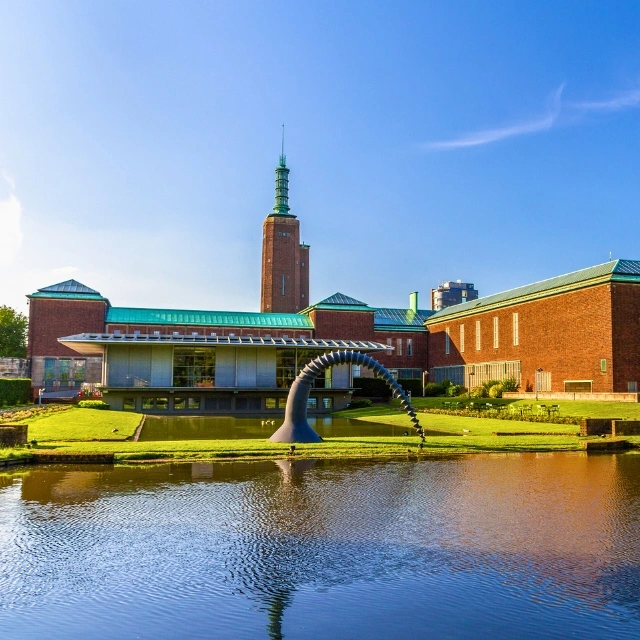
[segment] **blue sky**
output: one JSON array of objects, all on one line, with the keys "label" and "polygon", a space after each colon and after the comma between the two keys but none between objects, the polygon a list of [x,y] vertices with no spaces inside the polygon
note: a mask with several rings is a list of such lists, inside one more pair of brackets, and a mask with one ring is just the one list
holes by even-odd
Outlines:
[{"label": "blue sky", "polygon": [[259,305],[261,226],[273,204],[274,172],[279,152],[281,123],[285,122],[292,212],[300,218],[303,240],[311,246],[311,301],[317,301],[338,290],[376,306],[407,306],[409,291],[421,291],[421,307],[427,308],[429,289],[445,279],[472,281],[483,296],[620,257],[639,259],[640,163],[640,4],[633,2],[180,2],[0,2],[0,302],[26,310],[24,294],[71,277],[101,291],[114,305],[257,311]]}]

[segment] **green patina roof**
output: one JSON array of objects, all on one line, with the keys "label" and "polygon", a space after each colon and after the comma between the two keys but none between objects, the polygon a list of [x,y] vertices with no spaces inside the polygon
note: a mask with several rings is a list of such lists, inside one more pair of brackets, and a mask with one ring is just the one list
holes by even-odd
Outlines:
[{"label": "green patina roof", "polygon": [[378,330],[419,330],[423,328],[424,322],[436,311],[428,310],[418,310],[417,312],[410,309],[382,308],[375,309],[374,320],[374,328]]},{"label": "green patina roof", "polygon": [[612,261],[510,290],[449,307],[436,312],[427,319],[426,324],[428,325],[453,316],[479,312],[496,307],[548,296],[565,291],[606,282],[611,280],[620,281],[640,281],[640,261],[620,259]]},{"label": "green patina roof", "polygon": [[79,299],[86,300],[107,300],[99,292],[73,279],[42,288],[27,297],[32,298],[39,298],[37,297],[50,298]]},{"label": "green patina roof", "polygon": [[376,310],[370,307],[365,303],[348,296],[339,292],[336,293],[309,307],[300,313],[308,313],[309,311],[318,309],[323,310],[352,311],[367,311],[372,312]]},{"label": "green patina roof", "polygon": [[287,314],[248,312],[204,311],[110,307],[107,312],[106,322],[117,324],[151,324],[216,326],[279,328],[314,329],[314,325],[308,316],[299,314]]}]

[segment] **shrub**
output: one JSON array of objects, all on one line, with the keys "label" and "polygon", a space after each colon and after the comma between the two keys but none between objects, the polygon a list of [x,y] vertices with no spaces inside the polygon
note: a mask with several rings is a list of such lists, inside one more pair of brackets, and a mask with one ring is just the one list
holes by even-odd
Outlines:
[{"label": "shrub", "polygon": [[391,398],[391,391],[386,382],[381,378],[357,377],[353,379],[354,391],[354,396],[364,397]]},{"label": "shrub", "polygon": [[490,398],[501,398],[502,396],[503,388],[502,384],[499,383],[494,385],[490,388],[488,393]]},{"label": "shrub", "polygon": [[470,395],[473,398],[484,398],[488,397],[488,393],[487,388],[486,390],[484,386],[479,386],[471,390]]},{"label": "shrub", "polygon": [[442,389],[441,385],[437,383],[430,382],[425,385],[424,390],[425,396],[432,397],[437,396],[442,394]]},{"label": "shrub", "polygon": [[513,378],[507,378],[502,381],[502,388],[503,392],[517,392],[519,389],[519,385],[516,380],[517,379]]},{"label": "shrub", "polygon": [[351,401],[347,406],[347,409],[354,409],[367,408],[372,406],[372,400],[365,398]]},{"label": "shrub", "polygon": [[482,383],[482,387],[486,390],[487,394],[491,388],[492,387],[498,384],[500,384],[501,380],[489,380],[486,382]]},{"label": "shrub", "polygon": [[109,410],[109,404],[103,401],[99,400],[83,400],[78,403],[77,407],[84,408],[96,409]]},{"label": "shrub", "polygon": [[26,404],[30,402],[31,398],[31,379],[9,378],[0,378],[0,406],[5,405],[11,406],[21,404]]},{"label": "shrub", "polygon": [[462,385],[452,384],[447,388],[446,394],[450,397],[456,397],[462,395],[467,392],[467,388]]}]

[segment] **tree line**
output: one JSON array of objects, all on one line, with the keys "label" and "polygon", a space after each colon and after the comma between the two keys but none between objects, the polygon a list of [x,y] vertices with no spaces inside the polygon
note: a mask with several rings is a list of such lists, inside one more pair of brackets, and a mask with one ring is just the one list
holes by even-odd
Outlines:
[{"label": "tree line", "polygon": [[3,304],[0,308],[0,357],[17,358],[26,358],[27,352],[27,340],[28,320],[25,315]]}]

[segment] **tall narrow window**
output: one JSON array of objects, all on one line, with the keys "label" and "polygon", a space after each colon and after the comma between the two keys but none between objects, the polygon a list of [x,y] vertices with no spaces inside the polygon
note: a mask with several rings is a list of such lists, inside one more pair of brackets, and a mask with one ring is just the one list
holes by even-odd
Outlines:
[{"label": "tall narrow window", "polygon": [[282,275],[282,296],[285,296],[285,275]]},{"label": "tall narrow window", "polygon": [[396,344],[397,344],[396,349],[396,355],[401,356],[402,356],[403,352],[402,351],[403,346],[402,343],[402,339],[400,338],[398,338]]},{"label": "tall narrow window", "polygon": [[499,330],[498,317],[494,317],[493,320],[493,347],[498,349],[499,345]]},{"label": "tall narrow window", "polygon": [[518,313],[513,313],[512,317],[513,319],[513,346],[519,346],[519,318]]},{"label": "tall narrow window", "polygon": [[412,356],[413,354],[412,343],[412,339],[407,339],[406,346],[406,356]]},{"label": "tall narrow window", "polygon": [[386,343],[388,348],[387,355],[393,355],[392,348],[392,340],[391,338],[387,338]]},{"label": "tall narrow window", "polygon": [[448,355],[450,354],[450,330],[448,326],[445,331],[445,354]]},{"label": "tall narrow window", "polygon": [[464,341],[465,343],[465,335],[464,331],[465,329],[464,324],[460,324],[460,353],[464,353],[465,346]]},{"label": "tall narrow window", "polygon": [[476,321],[476,350],[480,350],[481,348],[481,325],[480,320]]}]

